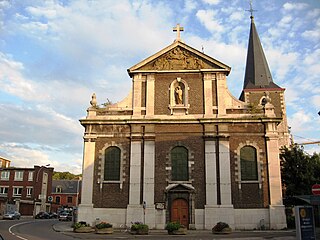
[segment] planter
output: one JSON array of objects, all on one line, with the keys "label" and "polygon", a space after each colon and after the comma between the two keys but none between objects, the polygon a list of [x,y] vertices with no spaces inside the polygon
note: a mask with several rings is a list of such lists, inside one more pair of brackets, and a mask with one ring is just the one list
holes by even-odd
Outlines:
[{"label": "planter", "polygon": [[148,235],[149,231],[150,230],[139,229],[137,230],[131,230],[130,233],[134,235]]},{"label": "planter", "polygon": [[81,227],[73,230],[75,231],[73,232],[80,233],[88,233],[93,232],[96,230],[91,227]]},{"label": "planter", "polygon": [[112,227],[110,228],[106,228],[96,229],[96,233],[99,234],[112,234],[113,232],[113,228]]},{"label": "planter", "polygon": [[220,231],[216,231],[212,230],[212,233],[215,234],[230,234],[232,231],[233,230],[229,227],[227,227],[225,228]]},{"label": "planter", "polygon": [[187,233],[187,228],[179,228],[178,230],[168,231],[168,234],[171,235],[186,235]]}]

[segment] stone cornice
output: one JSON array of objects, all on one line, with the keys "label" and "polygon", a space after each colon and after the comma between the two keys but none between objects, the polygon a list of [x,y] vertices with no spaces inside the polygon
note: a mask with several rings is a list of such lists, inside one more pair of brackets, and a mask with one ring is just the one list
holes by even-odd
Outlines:
[{"label": "stone cornice", "polygon": [[282,118],[201,118],[203,119],[193,118],[174,119],[171,117],[166,118],[162,118],[128,119],[90,119],[84,119],[80,121],[83,126],[92,124],[95,125],[119,124],[121,125],[128,124],[126,125],[135,124],[178,124],[211,124],[228,123],[226,124],[235,123],[280,123],[282,120]]}]

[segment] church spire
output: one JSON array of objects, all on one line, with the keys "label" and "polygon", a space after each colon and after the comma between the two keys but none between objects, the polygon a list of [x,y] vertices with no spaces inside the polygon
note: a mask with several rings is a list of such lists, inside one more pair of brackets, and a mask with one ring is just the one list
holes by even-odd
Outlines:
[{"label": "church spire", "polygon": [[[272,77],[268,65],[261,43],[259,37],[258,33],[255,26],[253,14],[252,4],[250,2],[251,24],[247,54],[247,58],[246,65],[244,83],[243,90],[250,89],[259,89],[268,88],[266,89],[275,88],[281,88],[274,83],[273,82]],[[241,97],[243,97],[243,93]]]}]

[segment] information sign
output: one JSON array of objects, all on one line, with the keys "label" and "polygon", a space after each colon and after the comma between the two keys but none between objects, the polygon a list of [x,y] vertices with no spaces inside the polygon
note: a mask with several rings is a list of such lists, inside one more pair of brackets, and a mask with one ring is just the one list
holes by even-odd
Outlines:
[{"label": "information sign", "polygon": [[296,232],[297,238],[299,240],[311,240],[316,239],[315,234],[315,227],[313,211],[313,207],[311,206],[296,206],[295,209]]}]

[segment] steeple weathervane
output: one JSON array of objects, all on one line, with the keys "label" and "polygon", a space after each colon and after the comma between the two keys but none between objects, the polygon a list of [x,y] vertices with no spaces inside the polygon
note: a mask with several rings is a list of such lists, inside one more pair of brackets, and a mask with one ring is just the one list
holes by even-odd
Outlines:
[{"label": "steeple weathervane", "polygon": [[180,31],[184,31],[184,28],[179,25],[181,24],[177,24],[177,26],[175,27],[173,27],[173,31],[176,32],[177,32],[177,36],[175,41],[181,41],[180,35]]},{"label": "steeple weathervane", "polygon": [[250,6],[250,9],[245,11],[249,11],[251,13],[250,18],[253,19],[254,17],[253,16],[253,12],[257,11],[255,9],[254,11],[252,4],[252,0],[250,0],[250,4],[249,2]]}]

